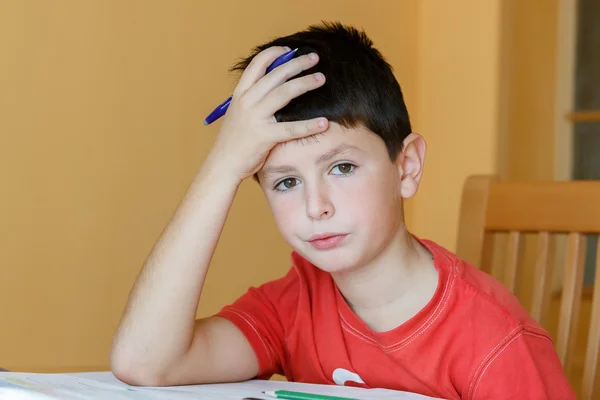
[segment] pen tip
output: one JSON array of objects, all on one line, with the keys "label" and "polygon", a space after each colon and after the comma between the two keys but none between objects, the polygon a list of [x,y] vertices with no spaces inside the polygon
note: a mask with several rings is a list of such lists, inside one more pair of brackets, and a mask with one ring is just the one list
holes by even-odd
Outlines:
[{"label": "pen tip", "polygon": [[205,119],[204,121],[204,125],[208,125],[208,123]]}]

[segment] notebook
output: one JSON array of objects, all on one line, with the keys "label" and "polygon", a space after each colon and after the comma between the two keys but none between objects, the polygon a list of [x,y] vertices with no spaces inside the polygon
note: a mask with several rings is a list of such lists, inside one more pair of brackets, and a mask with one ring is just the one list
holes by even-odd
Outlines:
[{"label": "notebook", "polygon": [[384,389],[368,389],[327,385],[308,384],[276,381],[254,380],[237,383],[178,386],[160,388],[131,386],[120,381],[110,372],[93,372],[66,374],[44,374],[34,373],[0,372],[0,400],[19,400],[23,399],[38,400],[74,399],[113,400],[216,400],[220,399],[235,400],[249,398],[273,400],[262,392],[283,390],[359,399],[380,400],[427,400],[432,398],[416,394]]}]

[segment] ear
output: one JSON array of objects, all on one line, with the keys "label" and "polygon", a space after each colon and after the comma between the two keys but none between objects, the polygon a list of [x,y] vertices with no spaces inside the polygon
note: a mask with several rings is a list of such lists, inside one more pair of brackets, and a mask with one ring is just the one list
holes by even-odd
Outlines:
[{"label": "ear", "polygon": [[404,198],[408,198],[413,197],[416,193],[422,177],[426,152],[426,144],[424,138],[420,135],[416,133],[411,133],[405,139],[403,143],[403,149],[399,154],[396,162],[398,167],[401,178],[400,187],[400,195]]}]

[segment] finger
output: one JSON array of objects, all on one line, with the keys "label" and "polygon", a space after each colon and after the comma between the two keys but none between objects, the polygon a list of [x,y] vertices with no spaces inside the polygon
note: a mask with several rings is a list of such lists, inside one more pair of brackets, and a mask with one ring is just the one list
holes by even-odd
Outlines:
[{"label": "finger", "polygon": [[253,104],[258,102],[264,98],[267,94],[301,72],[311,68],[317,64],[319,60],[317,53],[311,53],[293,59],[286,63],[276,68],[268,74],[258,80],[254,86],[249,89],[245,94],[249,102]]},{"label": "finger", "polygon": [[244,71],[236,88],[234,94],[244,93],[256,83],[260,78],[264,76],[267,68],[280,56],[290,50],[287,47],[275,46],[274,47],[270,47],[262,51],[255,56]]},{"label": "finger", "polygon": [[325,76],[321,73],[315,73],[291,80],[278,87],[272,91],[262,100],[258,103],[258,112],[265,117],[271,116],[284,107],[293,99],[309,91],[321,87],[325,82]]},{"label": "finger", "polygon": [[315,119],[299,121],[278,123],[273,124],[271,130],[272,139],[274,143],[279,143],[301,138],[321,133],[327,130],[330,122],[325,118],[315,118]]}]

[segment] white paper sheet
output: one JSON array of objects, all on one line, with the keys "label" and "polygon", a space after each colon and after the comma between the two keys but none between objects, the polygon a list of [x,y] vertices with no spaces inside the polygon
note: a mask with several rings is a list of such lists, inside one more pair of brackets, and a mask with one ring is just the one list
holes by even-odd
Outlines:
[{"label": "white paper sheet", "polygon": [[24,399],[39,400],[54,399],[77,400],[82,399],[105,400],[214,400],[220,399],[229,400],[241,400],[248,397],[273,400],[261,393],[265,391],[286,390],[360,399],[379,400],[424,400],[432,398],[414,394],[382,389],[365,389],[325,385],[318,385],[273,381],[254,380],[246,382],[226,384],[197,385],[155,388],[130,386],[118,380],[109,372],[99,372],[68,374],[39,374],[0,372],[0,400],[19,400]]}]

